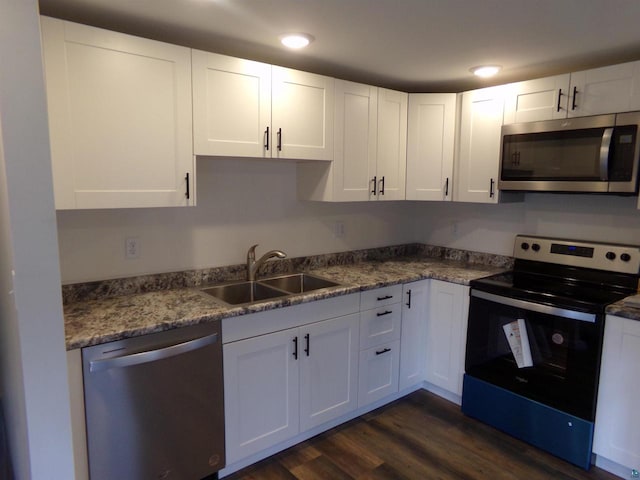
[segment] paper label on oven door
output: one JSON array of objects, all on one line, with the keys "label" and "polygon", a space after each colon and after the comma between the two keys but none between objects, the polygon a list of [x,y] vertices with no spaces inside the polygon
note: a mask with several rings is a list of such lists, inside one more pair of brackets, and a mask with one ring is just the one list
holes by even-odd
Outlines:
[{"label": "paper label on oven door", "polygon": [[525,321],[524,319],[517,319],[516,321],[503,325],[503,329],[513,355],[516,361],[518,368],[531,367],[533,363],[529,341]]}]

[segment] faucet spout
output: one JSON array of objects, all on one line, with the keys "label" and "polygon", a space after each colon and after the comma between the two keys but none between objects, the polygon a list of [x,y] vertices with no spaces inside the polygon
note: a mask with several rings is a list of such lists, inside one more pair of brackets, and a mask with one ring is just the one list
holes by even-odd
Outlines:
[{"label": "faucet spout", "polygon": [[281,259],[286,258],[287,254],[279,250],[273,250],[269,251],[257,260],[255,260],[255,250],[258,245],[256,244],[249,248],[247,255],[247,280],[251,281],[255,281],[257,272],[258,270],[268,259],[276,257]]}]

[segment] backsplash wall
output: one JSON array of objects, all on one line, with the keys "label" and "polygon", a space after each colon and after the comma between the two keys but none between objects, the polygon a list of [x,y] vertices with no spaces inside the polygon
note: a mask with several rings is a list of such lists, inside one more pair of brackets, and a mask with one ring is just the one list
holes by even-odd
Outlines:
[{"label": "backsplash wall", "polygon": [[[280,249],[293,257],[410,243],[414,235],[409,210],[404,202],[323,203],[298,201],[296,195],[296,162],[250,159],[219,159],[202,157],[197,159],[197,207],[74,211],[61,211],[57,213],[62,283],[66,284],[146,274],[230,265],[245,262],[247,248],[258,242],[257,256],[271,249]],[[140,257],[136,259],[125,259],[125,241],[127,237],[138,237]],[[344,238],[334,234],[336,221],[344,224]]]},{"label": "backsplash wall", "polygon": [[464,203],[442,203],[436,208],[424,208],[419,210],[414,241],[424,243],[504,255],[513,255],[514,235],[519,233],[575,239],[640,245],[640,212],[637,208],[638,197],[621,197],[617,196],[532,193],[525,195],[524,202],[507,204],[491,205]]},{"label": "backsplash wall", "polygon": [[[590,240],[640,244],[640,212],[637,208],[637,197],[625,197],[586,195],[526,194],[524,202],[495,205],[443,202],[390,202],[326,203],[298,201],[296,195],[296,166],[294,162],[250,159],[226,159],[198,158],[198,206],[194,208],[171,208],[71,211],[62,211],[57,213],[62,283],[66,284],[147,274],[231,265],[244,262],[247,248],[254,243],[259,243],[258,256],[270,249],[281,249],[293,257],[346,251],[414,242],[512,256],[514,235],[522,233]],[[140,258],[125,260],[125,240],[128,236],[139,238]],[[335,222],[343,222],[345,237],[335,237]]]}]

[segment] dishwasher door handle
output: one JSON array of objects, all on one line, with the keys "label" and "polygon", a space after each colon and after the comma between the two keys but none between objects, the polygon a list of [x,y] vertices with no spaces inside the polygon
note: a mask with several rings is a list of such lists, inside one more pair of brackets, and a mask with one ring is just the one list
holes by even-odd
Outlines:
[{"label": "dishwasher door handle", "polygon": [[112,368],[121,368],[150,362],[172,357],[199,349],[218,342],[218,332],[210,335],[158,349],[140,352],[128,355],[101,360],[94,360],[89,362],[90,366],[90,372],[93,373],[103,371]]}]

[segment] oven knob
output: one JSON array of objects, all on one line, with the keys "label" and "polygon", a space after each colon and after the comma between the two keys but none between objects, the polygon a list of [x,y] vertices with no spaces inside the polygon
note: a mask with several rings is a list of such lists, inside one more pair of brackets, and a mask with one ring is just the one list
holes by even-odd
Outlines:
[{"label": "oven knob", "polygon": [[620,255],[620,259],[625,262],[627,262],[631,260],[631,256],[627,253],[624,253]]},{"label": "oven knob", "polygon": [[522,244],[521,242],[521,248],[526,251],[527,250],[529,249],[529,244],[527,242],[523,242]]},{"label": "oven knob", "polygon": [[541,248],[539,244],[535,243],[531,246],[531,247],[533,251],[538,252],[540,249]]},{"label": "oven knob", "polygon": [[610,251],[605,254],[607,255],[605,255],[608,260],[614,260],[616,258],[616,254],[614,252]]}]

